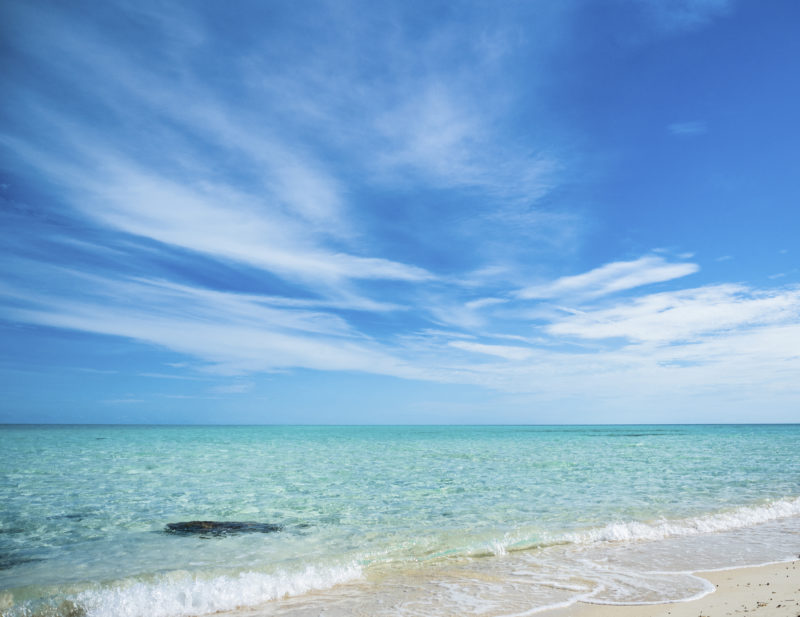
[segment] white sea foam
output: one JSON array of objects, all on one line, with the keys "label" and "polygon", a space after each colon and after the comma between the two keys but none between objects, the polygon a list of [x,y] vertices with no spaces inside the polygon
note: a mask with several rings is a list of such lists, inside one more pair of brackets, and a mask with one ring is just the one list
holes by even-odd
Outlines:
[{"label": "white sea foam", "polygon": [[800,516],[800,497],[795,499],[781,500],[758,506],[745,506],[728,511],[675,520],[662,520],[648,523],[642,522],[632,522],[614,523],[601,527],[559,536],[556,540],[577,543],[610,542],[619,541],[652,540],[727,531],[748,527],[787,517]]},{"label": "white sea foam", "polygon": [[531,538],[519,533],[506,535],[501,539],[493,539],[485,542],[469,553],[473,556],[488,554],[499,556],[512,552],[527,551],[532,549],[561,544],[589,544],[607,542],[643,541],[682,537],[737,530],[781,519],[800,516],[800,497],[796,498],[779,500],[757,506],[745,506],[726,511],[679,519],[663,519],[650,522],[630,521],[614,523],[574,532],[555,534],[541,534]]},{"label": "white sea foam", "polygon": [[352,564],[345,566],[322,568],[310,566],[299,572],[282,572],[271,574],[255,572],[243,572],[236,576],[221,576],[205,579],[186,573],[175,573],[164,576],[154,582],[138,582],[83,591],[68,599],[89,617],[184,617],[202,615],[244,607],[255,606],[284,597],[300,595],[313,590],[327,589],[339,584],[358,579],[362,575],[360,566]]}]

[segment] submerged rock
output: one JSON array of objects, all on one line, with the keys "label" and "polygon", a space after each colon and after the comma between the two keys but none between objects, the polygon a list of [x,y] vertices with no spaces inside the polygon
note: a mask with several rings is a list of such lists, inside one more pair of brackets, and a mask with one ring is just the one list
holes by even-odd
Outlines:
[{"label": "submerged rock", "polygon": [[[38,558],[17,557],[13,555],[8,555],[0,553],[0,570],[10,569],[18,565],[42,561],[42,559]],[[2,604],[0,602],[0,608],[2,608]]]},{"label": "submerged rock", "polygon": [[281,531],[284,527],[275,524],[254,522],[245,522],[231,521],[227,522],[213,521],[190,521],[184,522],[170,523],[166,525],[165,531],[169,533],[188,535],[188,534],[211,535],[216,536],[243,533],[271,533]]}]

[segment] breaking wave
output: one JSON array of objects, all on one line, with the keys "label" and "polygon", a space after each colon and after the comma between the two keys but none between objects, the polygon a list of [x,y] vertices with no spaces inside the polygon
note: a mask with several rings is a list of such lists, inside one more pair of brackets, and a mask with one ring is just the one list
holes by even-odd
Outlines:
[{"label": "breaking wave", "polygon": [[325,568],[309,566],[303,571],[294,573],[282,572],[271,574],[255,572],[243,572],[235,576],[225,575],[205,579],[185,572],[173,572],[154,581],[134,581],[90,589],[57,600],[52,599],[38,606],[24,604],[3,615],[11,617],[59,617],[63,615],[89,617],[189,617],[254,606],[285,597],[299,595],[315,590],[323,590],[361,577],[361,567],[353,565]]},{"label": "breaking wave", "polygon": [[638,522],[614,523],[580,532],[565,534],[558,539],[565,542],[584,543],[647,540],[654,540],[735,530],[789,517],[800,516],[800,498],[781,500],[758,506],[743,506],[730,511],[707,514],[695,517],[672,520],[662,520],[648,523]]}]

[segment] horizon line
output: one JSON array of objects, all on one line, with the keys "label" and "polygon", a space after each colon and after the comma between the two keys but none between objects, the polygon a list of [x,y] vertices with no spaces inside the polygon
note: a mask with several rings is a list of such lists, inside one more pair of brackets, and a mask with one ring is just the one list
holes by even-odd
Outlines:
[{"label": "horizon line", "polygon": [[79,427],[229,427],[387,427],[561,427],[565,426],[580,427],[639,426],[800,426],[799,422],[679,422],[667,423],[651,422],[629,423],[432,423],[428,424],[410,423],[244,423],[240,424],[234,423],[95,423],[34,422],[0,422],[0,427],[28,426]]}]

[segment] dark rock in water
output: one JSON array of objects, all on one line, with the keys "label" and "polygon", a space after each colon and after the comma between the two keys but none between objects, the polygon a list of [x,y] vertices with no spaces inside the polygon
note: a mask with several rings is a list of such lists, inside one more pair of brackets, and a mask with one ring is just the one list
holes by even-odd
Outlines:
[{"label": "dark rock in water", "polygon": [[185,522],[170,523],[166,525],[165,532],[185,535],[194,534],[216,536],[243,533],[271,533],[281,531],[283,527],[275,524],[252,522],[239,522],[235,521],[231,522],[207,521],[191,521]]},{"label": "dark rock in water", "polygon": [[0,570],[10,569],[15,566],[30,563],[42,561],[40,558],[34,558],[18,557],[13,555],[0,553]]},{"label": "dark rock in water", "polygon": [[77,520],[79,521],[83,519],[85,515],[81,513],[70,513],[66,514],[62,514],[50,516],[47,518],[50,520],[66,519],[73,520]]}]

